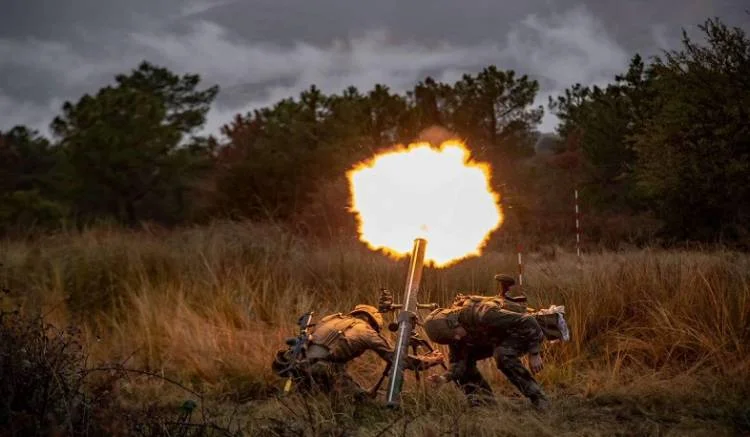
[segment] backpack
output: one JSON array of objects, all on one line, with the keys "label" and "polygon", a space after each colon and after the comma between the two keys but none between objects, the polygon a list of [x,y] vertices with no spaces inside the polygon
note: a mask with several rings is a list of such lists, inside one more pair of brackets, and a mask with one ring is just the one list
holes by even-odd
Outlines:
[{"label": "backpack", "polygon": [[337,313],[322,318],[313,331],[310,336],[309,343],[325,347],[329,352],[331,356],[336,357],[346,355],[348,351],[349,345],[344,334],[361,320],[354,318],[354,317]]},{"label": "backpack", "polygon": [[565,310],[564,306],[551,305],[549,308],[540,310],[532,314],[542,329],[546,339],[552,343],[559,341],[563,341],[566,342],[570,340],[570,332],[564,316]]},{"label": "backpack", "polygon": [[454,300],[453,305],[454,306],[462,307],[477,303],[490,302],[495,303],[505,310],[520,313],[527,313],[527,306],[523,303],[510,301],[498,296],[468,295],[458,294]]}]

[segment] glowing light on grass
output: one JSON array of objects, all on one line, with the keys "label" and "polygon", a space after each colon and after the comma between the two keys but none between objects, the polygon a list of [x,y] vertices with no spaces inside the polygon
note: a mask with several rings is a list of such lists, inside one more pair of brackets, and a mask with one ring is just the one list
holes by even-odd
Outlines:
[{"label": "glowing light on grass", "polygon": [[351,210],[357,217],[359,239],[373,250],[380,250],[395,258],[408,256],[415,238],[426,238],[429,242],[425,262],[438,267],[444,267],[464,258],[479,255],[491,233],[502,225],[503,217],[499,204],[499,197],[490,186],[491,169],[488,164],[473,161],[465,145],[457,141],[446,141],[437,148],[426,142],[396,147],[359,164],[347,173],[350,189]]}]

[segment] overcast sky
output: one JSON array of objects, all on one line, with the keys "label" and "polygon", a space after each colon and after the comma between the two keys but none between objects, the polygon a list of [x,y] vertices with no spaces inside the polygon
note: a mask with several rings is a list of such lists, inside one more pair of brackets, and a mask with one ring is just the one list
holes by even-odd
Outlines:
[{"label": "overcast sky", "polygon": [[[427,74],[451,82],[464,73],[474,73],[490,63],[537,78],[543,87],[538,102],[545,105],[548,97],[575,83],[605,83],[625,68],[635,51],[648,56],[678,45],[682,27],[692,32],[707,17],[718,16],[728,24],[750,29],[746,1],[660,0],[526,0],[522,2],[513,0],[152,0],[3,0],[0,12],[0,131],[17,124],[27,124],[46,133],[50,122],[65,100],[74,100],[112,82],[115,74],[132,70],[144,59],[182,73],[200,73],[206,85],[218,84],[223,88],[210,114],[206,130],[214,132],[234,115],[290,97],[314,83],[326,92],[337,92],[352,84],[365,90],[381,82],[400,92],[406,90]],[[541,130],[552,131],[557,120],[546,114]]]}]

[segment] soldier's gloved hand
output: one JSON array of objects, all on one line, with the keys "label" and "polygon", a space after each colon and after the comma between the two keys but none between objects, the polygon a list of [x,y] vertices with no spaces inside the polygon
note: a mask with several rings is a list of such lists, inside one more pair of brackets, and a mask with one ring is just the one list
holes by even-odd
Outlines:
[{"label": "soldier's gloved hand", "polygon": [[530,363],[531,370],[534,374],[539,373],[543,368],[544,367],[542,359],[540,355],[541,354],[534,354],[529,356],[529,365]]},{"label": "soldier's gloved hand", "polygon": [[430,367],[442,364],[445,358],[441,351],[437,350],[433,350],[431,353],[426,354],[421,357],[421,361],[427,365],[427,367]]},{"label": "soldier's gloved hand", "polygon": [[380,312],[386,312],[391,310],[393,303],[393,295],[389,290],[385,289],[381,289],[381,292],[378,303],[378,308]]},{"label": "soldier's gloved hand", "polygon": [[432,374],[434,375],[428,375],[427,380],[435,384],[440,384],[448,382],[448,378],[444,375],[438,375]]}]

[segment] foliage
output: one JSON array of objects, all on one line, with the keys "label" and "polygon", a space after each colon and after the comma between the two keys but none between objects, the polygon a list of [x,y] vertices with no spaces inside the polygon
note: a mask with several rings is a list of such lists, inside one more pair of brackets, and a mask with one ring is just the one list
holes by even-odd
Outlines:
[{"label": "foliage", "polygon": [[[197,426],[179,427],[185,390],[154,375],[163,375],[193,391],[188,395],[214,412],[205,416],[196,407],[189,424],[206,424],[206,435],[212,422],[231,429],[240,424],[251,435],[314,435],[357,430],[362,435],[375,435],[400,416],[379,409],[346,405],[334,409],[325,401],[307,406],[287,397],[285,405],[275,399],[284,384],[271,372],[270,359],[295,329],[297,315],[312,309],[318,317],[346,310],[359,303],[376,302],[379,288],[401,289],[406,264],[375,254],[343,238],[322,243],[252,222],[229,222],[159,233],[113,228],[91,229],[9,244],[0,251],[0,282],[11,281],[19,287],[7,296],[56,319],[78,319],[65,299],[67,292],[94,301],[107,293],[84,281],[101,269],[117,272],[111,279],[121,291],[118,309],[89,307],[89,317],[79,320],[92,362],[127,362],[129,368],[151,370],[148,375],[115,369],[90,374],[118,378],[110,391],[126,404],[103,423],[118,423],[154,435],[200,435]],[[665,251],[652,249],[588,254],[579,270],[574,252],[526,253],[523,292],[534,307],[563,304],[573,337],[570,343],[544,345],[545,369],[538,378],[553,400],[552,417],[540,420],[490,360],[479,365],[497,393],[500,407],[468,410],[463,396],[453,387],[422,384],[408,376],[404,411],[413,419],[405,435],[439,434],[457,428],[459,435],[495,435],[512,430],[513,435],[533,435],[543,428],[548,435],[580,435],[596,424],[601,435],[689,435],[697,429],[711,430],[718,435],[745,435],[749,429],[747,397],[750,378],[750,256],[732,251]],[[492,294],[495,272],[514,272],[518,261],[512,253],[492,251],[446,269],[425,269],[419,301],[450,303],[457,292]],[[380,376],[384,365],[376,355],[366,354],[350,365],[353,376],[368,387]],[[90,266],[90,261],[110,251],[120,256],[103,259],[103,266]],[[659,433],[643,425],[644,420],[661,422]],[[60,275],[81,277],[65,286],[59,282]],[[218,414],[213,402],[225,402],[225,414]],[[390,433],[400,435],[405,418]],[[70,259],[80,260],[71,271]]]},{"label": "foliage", "polygon": [[550,98],[550,108],[562,120],[557,131],[567,142],[568,149],[579,150],[585,158],[578,169],[577,185],[582,186],[588,201],[598,208],[613,209],[638,209],[638,203],[634,196],[634,172],[637,156],[633,143],[632,136],[648,112],[652,92],[649,88],[652,78],[641,57],[637,55],[632,58],[627,73],[616,76],[614,83],[602,88],[598,86],[585,87],[577,83],[555,99]]},{"label": "foliage", "polygon": [[747,110],[750,99],[750,40],[741,29],[728,27],[717,19],[708,19],[700,28],[706,36],[706,45],[695,43],[684,32],[681,49],[669,51],[646,66],[638,55],[633,58],[627,72],[605,88],[575,85],[550,102],[550,107],[562,119],[558,131],[566,143],[580,149],[583,158],[580,183],[584,195],[603,211],[647,211],[663,221],[662,235],[673,241],[719,241],[747,246],[750,191],[748,148],[750,141],[750,116]]},{"label": "foliage", "polygon": [[349,87],[336,94],[326,94],[313,85],[296,96],[236,117],[221,129],[221,138],[197,136],[219,88],[201,88],[199,75],[179,75],[145,61],[128,74],[117,75],[114,83],[74,103],[66,102],[52,125],[55,138],[52,142],[21,126],[0,135],[0,232],[8,234],[63,225],[110,221],[133,225],[146,220],[169,226],[225,218],[275,222],[315,236],[353,235],[354,221],[346,210],[349,195],[344,173],[354,164],[391,145],[414,142],[436,126],[467,142],[475,157],[492,164],[494,188],[501,193],[506,221],[494,245],[546,242],[572,244],[574,223],[570,202],[573,191],[579,189],[585,226],[584,243],[594,245],[702,242],[719,242],[748,247],[749,237],[748,95],[749,43],[745,33],[712,19],[699,26],[707,38],[703,45],[684,37],[681,48],[647,61],[636,53],[624,72],[605,85],[574,84],[549,101],[549,109],[561,119],[554,138],[536,131],[544,109],[534,106],[540,84],[527,76],[491,65],[448,84],[427,76],[401,95],[382,83],[367,91]]},{"label": "foliage", "polygon": [[133,373],[180,385],[157,373],[128,369],[121,364],[103,367],[89,367],[88,357],[80,330],[74,327],[60,329],[45,321],[44,317],[25,315],[20,310],[8,311],[0,310],[0,411],[0,434],[11,437],[20,436],[133,436],[151,437],[170,436],[188,437],[195,436],[219,436],[226,437],[238,435],[228,428],[214,424],[207,411],[201,411],[203,417],[197,420],[194,416],[200,406],[193,400],[184,401],[179,409],[159,407],[148,403],[127,408],[116,396],[122,384],[129,380],[128,374]]},{"label": "foliage", "polygon": [[638,178],[643,192],[654,203],[657,214],[664,218],[669,234],[678,239],[738,241],[750,244],[750,110],[750,38],[739,28],[730,29],[716,20],[709,20],[701,27],[707,38],[707,46],[698,45],[683,34],[683,50],[667,52],[663,58],[657,58],[652,67],[658,79],[653,86],[657,97],[653,115],[642,122],[642,127],[634,136],[634,144],[639,152]]},{"label": "foliage", "polygon": [[[387,146],[414,141],[423,130],[438,122],[454,131],[458,137],[466,139],[479,158],[488,160],[498,167],[513,167],[505,163],[533,153],[533,129],[541,120],[542,108],[530,109],[538,90],[538,83],[525,76],[517,77],[513,71],[502,71],[491,65],[474,76],[467,75],[452,85],[437,82],[430,77],[419,83],[405,97],[393,93],[387,86],[379,84],[366,94],[350,86],[340,95],[325,96],[314,86],[300,94],[299,99],[286,99],[273,106],[239,116],[222,130],[227,140],[219,152],[217,182],[218,208],[229,216],[257,219],[297,219],[301,216],[311,217],[310,210],[318,206],[321,190],[337,180],[354,164]],[[339,210],[323,214],[328,222],[341,223],[347,198],[338,197]]]},{"label": "foliage", "polygon": [[469,141],[479,152],[480,157],[495,164],[521,156],[528,156],[533,153],[533,139],[531,134],[536,126],[540,123],[543,112],[542,108],[530,108],[534,101],[539,88],[538,83],[524,75],[517,78],[514,71],[502,71],[491,65],[473,77],[465,74],[462,79],[454,84],[448,114],[450,119],[449,126]]},{"label": "foliage", "polygon": [[0,233],[14,226],[30,227],[34,225],[45,227],[59,222],[66,213],[64,205],[58,201],[60,193],[59,185],[61,181],[59,151],[51,147],[49,141],[42,137],[36,132],[18,125],[5,133],[0,132]]},{"label": "foliage", "polygon": [[91,430],[90,416],[97,413],[94,399],[84,394],[84,375],[82,371],[86,357],[75,329],[59,330],[48,324],[40,317],[25,317],[17,311],[12,312],[0,311],[0,405],[0,431],[6,436],[37,436],[61,433],[68,435],[83,435]]},{"label": "foliage", "polygon": [[71,170],[69,175],[71,184],[70,199],[76,215],[87,217],[109,216],[127,224],[135,224],[141,216],[141,209],[165,207],[172,201],[178,204],[177,209],[184,210],[185,206],[180,204],[187,189],[186,179],[207,154],[200,141],[183,145],[184,135],[190,134],[203,124],[210,104],[218,91],[215,86],[198,92],[199,77],[195,75],[178,76],[166,70],[144,62],[129,76],[117,75],[117,85],[104,87],[94,96],[85,95],[75,105],[67,101],[63,106],[63,114],[54,120],[52,127]]}]

